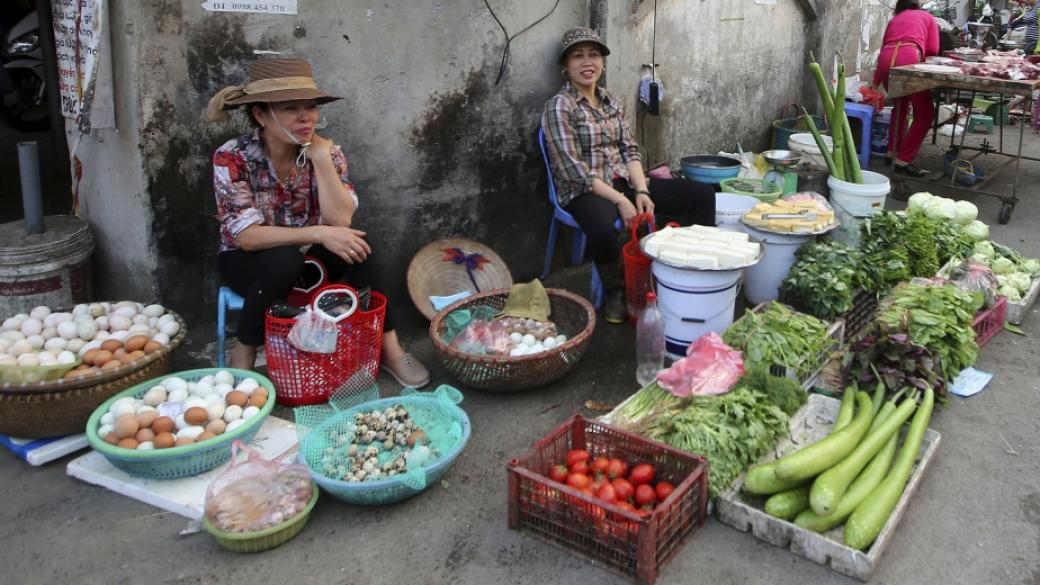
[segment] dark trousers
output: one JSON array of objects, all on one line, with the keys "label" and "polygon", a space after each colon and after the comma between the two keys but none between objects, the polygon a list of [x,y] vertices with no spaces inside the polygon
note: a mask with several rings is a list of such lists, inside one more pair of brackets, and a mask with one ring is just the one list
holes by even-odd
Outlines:
[{"label": "dark trousers", "polygon": [[[300,276],[304,266],[304,255],[298,248],[291,246],[280,246],[258,251],[233,250],[221,252],[218,257],[219,273],[224,282],[245,299],[236,334],[239,341],[244,344],[257,346],[264,344],[264,318],[266,310],[275,302],[286,297]],[[380,292],[387,290],[379,284],[374,267],[368,262],[350,265],[320,245],[313,245],[306,254],[316,258],[325,265],[329,282],[346,282],[359,289],[369,286]],[[388,301],[383,328],[385,332],[394,331],[394,326]]]},{"label": "dark trousers", "polygon": [[[682,225],[715,226],[715,190],[711,185],[683,179],[660,179],[650,178],[648,186],[655,205],[654,214],[659,226],[674,220]],[[614,227],[618,214],[617,206],[592,192],[578,195],[565,208],[575,219],[587,237],[587,250],[597,264],[606,265],[616,262],[620,254],[621,241]],[[634,191],[625,180],[614,180],[614,188],[625,194],[628,199],[634,202]]]}]

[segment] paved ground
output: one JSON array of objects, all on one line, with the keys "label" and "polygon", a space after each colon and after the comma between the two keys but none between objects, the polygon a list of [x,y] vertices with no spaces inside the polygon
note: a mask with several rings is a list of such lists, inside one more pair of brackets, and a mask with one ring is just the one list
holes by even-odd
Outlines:
[{"label": "paved ground", "polygon": [[[25,584],[309,583],[332,584],[433,583],[627,583],[566,553],[506,528],[506,461],[593,399],[614,404],[634,392],[633,330],[626,326],[600,326],[588,354],[571,375],[552,386],[518,395],[498,395],[467,392],[464,404],[473,422],[473,438],[443,483],[400,505],[371,509],[347,506],[323,496],[304,532],[289,544],[256,557],[224,553],[206,534],[178,537],[185,520],[64,475],[65,460],[35,470],[0,452],[0,539],[0,583]],[[1040,317],[1034,313],[1025,323],[1026,338],[1003,332],[982,351],[978,367],[998,374],[986,392],[969,400],[955,399],[933,419],[933,426],[944,434],[941,450],[881,562],[873,583],[1040,585],[1040,423],[1040,378],[1037,363]],[[659,584],[828,584],[854,581],[709,519],[662,572]],[[998,201],[987,198],[975,198],[996,239],[1035,256],[1040,255],[1036,226],[1040,220],[1040,164],[1026,167],[1024,198],[1009,226],[997,226]],[[429,364],[435,362],[423,324],[413,321],[403,331],[414,352]],[[586,291],[588,266],[555,274],[548,284]],[[178,366],[195,365],[190,353],[204,351],[208,327],[198,326],[191,346],[181,353]],[[1030,150],[1040,154],[1040,141],[1030,136]],[[435,381],[447,382],[444,372],[435,366]]]}]

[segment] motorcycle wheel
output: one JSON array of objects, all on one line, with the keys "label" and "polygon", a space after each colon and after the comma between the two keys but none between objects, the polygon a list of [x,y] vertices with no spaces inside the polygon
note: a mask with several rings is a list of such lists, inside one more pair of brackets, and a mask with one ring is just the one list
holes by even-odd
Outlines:
[{"label": "motorcycle wheel", "polygon": [[48,130],[50,124],[43,84],[43,80],[29,70],[7,70],[14,88],[12,91],[0,96],[0,111],[5,119],[12,128],[25,132],[35,132]]}]

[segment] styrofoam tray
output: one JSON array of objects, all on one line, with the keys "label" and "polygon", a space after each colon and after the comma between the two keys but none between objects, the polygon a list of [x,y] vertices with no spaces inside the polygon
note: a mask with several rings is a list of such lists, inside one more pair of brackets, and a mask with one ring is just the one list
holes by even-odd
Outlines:
[{"label": "styrofoam tray", "polygon": [[1033,280],[1030,288],[1021,301],[1014,302],[1009,300],[1007,306],[1006,321],[1012,324],[1017,325],[1021,324],[1025,319],[1040,293],[1040,278]]},{"label": "styrofoam tray", "polygon": [[[914,469],[902,496],[870,549],[865,552],[846,547],[843,542],[844,525],[821,534],[798,527],[793,523],[770,516],[762,510],[765,498],[750,497],[741,493],[744,477],[743,473],[729,489],[716,499],[716,509],[721,522],[745,532],[750,531],[755,537],[792,552],[848,576],[866,581],[876,569],[880,558],[892,537],[922,479],[928,465],[934,457],[941,439],[940,433],[927,428]],[[765,463],[818,440],[830,432],[840,404],[839,400],[819,395],[811,395],[807,404],[790,419],[791,438],[780,440],[774,453],[767,454],[758,464]]]}]

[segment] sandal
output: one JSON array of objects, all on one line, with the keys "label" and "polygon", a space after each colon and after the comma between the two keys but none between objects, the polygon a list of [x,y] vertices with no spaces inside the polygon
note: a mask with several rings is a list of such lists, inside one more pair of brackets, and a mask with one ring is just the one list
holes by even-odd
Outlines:
[{"label": "sandal", "polygon": [[426,367],[409,353],[405,353],[402,357],[392,362],[383,362],[380,367],[388,373],[399,383],[403,386],[413,388],[421,388],[427,385],[430,381],[430,374]]}]

